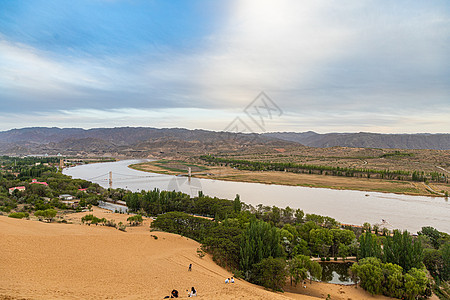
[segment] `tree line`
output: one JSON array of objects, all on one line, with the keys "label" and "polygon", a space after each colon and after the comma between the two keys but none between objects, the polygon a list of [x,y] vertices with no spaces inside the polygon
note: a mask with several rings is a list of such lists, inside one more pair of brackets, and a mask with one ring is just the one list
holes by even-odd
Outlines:
[{"label": "tree line", "polygon": [[362,168],[339,167],[318,165],[292,163],[288,162],[269,162],[255,161],[218,157],[211,155],[203,155],[199,158],[208,163],[218,164],[237,168],[241,170],[260,171],[281,171],[297,173],[319,174],[337,176],[374,178],[399,180],[424,181],[428,180],[438,182],[448,182],[447,174],[435,172],[427,173],[421,171],[412,171],[414,172],[399,170],[382,170]]}]

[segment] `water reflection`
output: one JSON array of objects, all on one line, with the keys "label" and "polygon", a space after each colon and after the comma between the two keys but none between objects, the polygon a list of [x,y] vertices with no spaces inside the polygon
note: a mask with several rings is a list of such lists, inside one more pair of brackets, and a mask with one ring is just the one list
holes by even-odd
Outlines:
[{"label": "water reflection", "polygon": [[349,262],[345,263],[329,262],[319,262],[322,267],[322,276],[321,281],[330,283],[348,285],[355,284],[352,280],[348,271],[349,267],[354,263]]}]

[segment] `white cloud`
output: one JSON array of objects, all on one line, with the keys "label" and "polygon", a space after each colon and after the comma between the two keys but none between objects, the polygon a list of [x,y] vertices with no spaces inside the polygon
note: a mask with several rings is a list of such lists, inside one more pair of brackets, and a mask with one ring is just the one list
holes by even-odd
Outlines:
[{"label": "white cloud", "polygon": [[136,53],[126,56],[95,57],[62,55],[38,50],[25,45],[11,42],[0,36],[0,97],[17,101],[14,113],[39,100],[54,108],[52,113],[49,108],[41,109],[43,115],[25,118],[27,124],[66,126],[67,121],[82,127],[109,126],[175,126],[221,130],[263,89],[287,113],[268,130],[287,130],[411,132],[450,132],[448,101],[450,94],[450,42],[450,23],[448,13],[431,4],[412,4],[405,7],[405,3],[361,1],[337,1],[247,0],[232,2],[230,12],[220,30],[204,38],[202,45],[191,51],[164,49],[160,52]]}]

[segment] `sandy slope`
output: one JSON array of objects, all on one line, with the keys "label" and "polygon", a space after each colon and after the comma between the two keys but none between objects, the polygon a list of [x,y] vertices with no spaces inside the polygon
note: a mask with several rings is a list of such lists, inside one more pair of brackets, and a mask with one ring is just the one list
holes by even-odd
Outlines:
[{"label": "sandy slope", "polygon": [[[128,232],[122,232],[113,228],[75,224],[49,224],[41,222],[0,217],[0,299],[30,298],[35,299],[161,299],[174,288],[181,292],[181,297],[186,298],[186,289],[194,286],[198,292],[198,299],[318,299],[309,296],[288,293],[280,294],[272,293],[252,284],[239,280],[234,284],[224,284],[224,278],[232,276],[229,272],[218,266],[207,256],[201,259],[195,254],[199,244],[192,240],[172,234],[159,232],[150,233],[148,229],[149,220],[142,226],[128,229]],[[343,297],[331,299],[376,299],[350,287]],[[126,220],[127,215],[111,214],[97,208],[93,214],[120,222]],[[307,291],[312,294],[314,288],[319,289],[314,295],[320,297],[330,289],[327,285],[314,283]],[[66,219],[79,220],[84,213],[69,215]],[[188,272],[189,263],[193,264],[193,272]],[[158,236],[155,240],[150,234]]]}]

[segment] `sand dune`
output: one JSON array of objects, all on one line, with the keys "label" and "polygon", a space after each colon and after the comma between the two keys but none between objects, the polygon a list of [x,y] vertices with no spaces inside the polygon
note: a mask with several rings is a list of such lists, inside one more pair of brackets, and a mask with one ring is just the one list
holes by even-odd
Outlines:
[{"label": "sand dune", "polygon": [[[161,299],[173,289],[177,289],[183,298],[187,298],[186,290],[194,286],[198,292],[198,299],[315,299],[318,298],[291,293],[274,293],[244,281],[237,280],[235,284],[225,284],[224,279],[233,275],[217,265],[208,256],[198,258],[196,251],[199,246],[197,242],[177,235],[160,232],[149,232],[149,220],[146,220],[143,226],[128,228],[126,233],[113,228],[75,224],[86,213],[67,215],[67,220],[72,220],[74,224],[51,224],[30,220],[19,220],[0,216],[0,298],[9,299],[29,298],[34,299]],[[332,299],[375,299],[358,289],[349,287],[343,294],[338,292]],[[322,298],[331,289],[330,285],[314,283],[307,288],[307,292]],[[128,216],[115,214],[96,208],[94,215],[124,222]],[[189,263],[193,264],[192,272],[188,272]],[[157,240],[150,234],[157,235]]]}]

